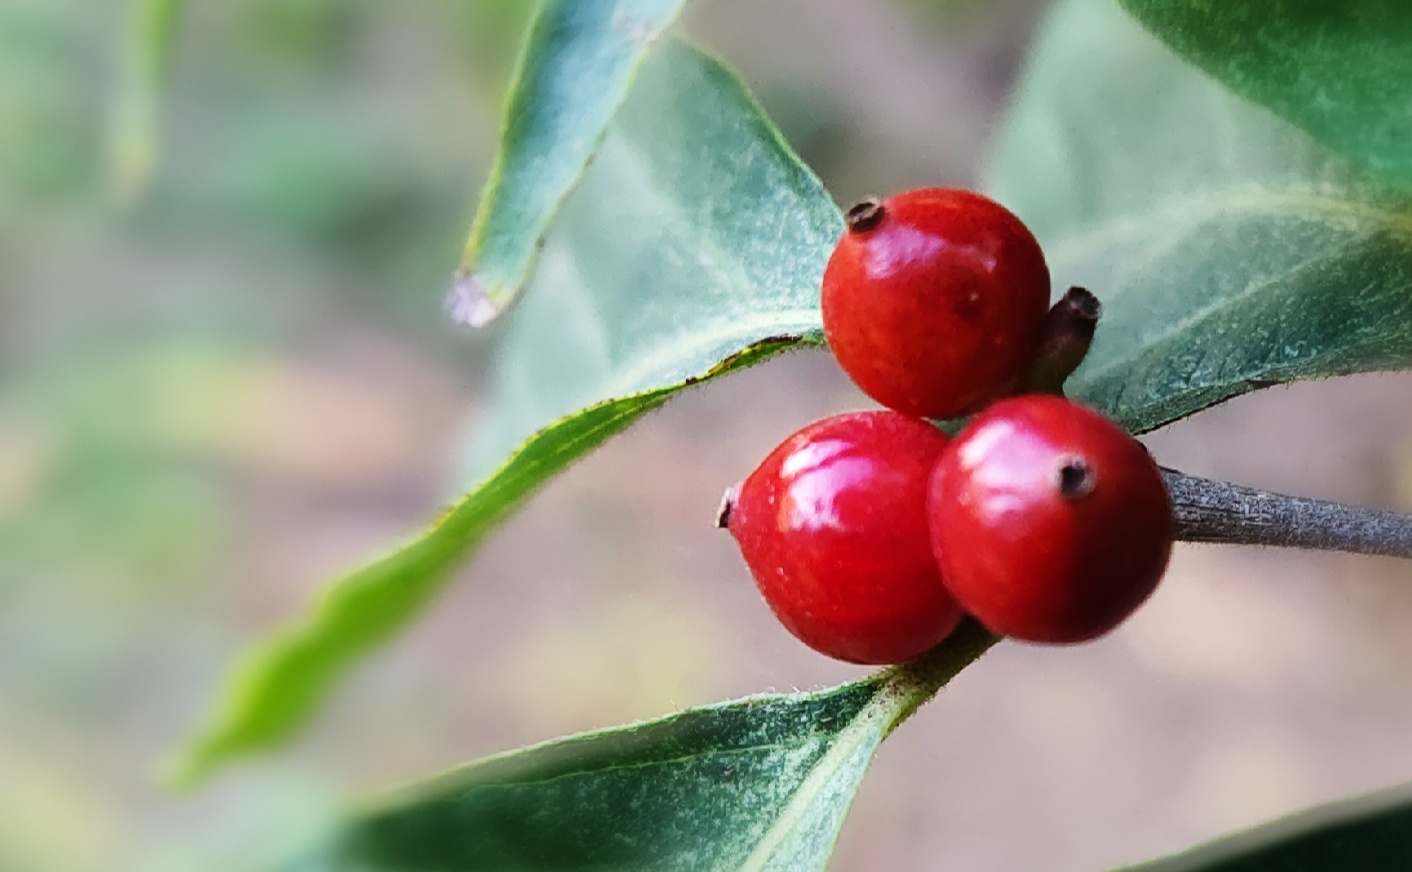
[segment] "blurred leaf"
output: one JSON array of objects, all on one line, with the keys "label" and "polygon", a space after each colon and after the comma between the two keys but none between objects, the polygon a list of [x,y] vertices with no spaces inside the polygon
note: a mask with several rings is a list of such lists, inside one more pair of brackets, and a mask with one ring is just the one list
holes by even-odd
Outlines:
[{"label": "blurred leaf", "polygon": [[[189,342],[174,343],[148,336],[134,348],[94,345],[71,351],[61,363],[53,363],[0,392],[0,578],[24,585],[51,585],[56,574],[73,579],[65,583],[161,586],[194,578],[215,559],[225,541],[226,509],[208,472],[174,459],[201,448],[208,451],[218,428],[229,429],[233,379],[248,358]],[[192,421],[214,435],[199,446],[189,436]],[[19,485],[19,503],[6,506],[6,480]]]},{"label": "blurred leaf", "polygon": [[1126,872],[1309,872],[1350,872],[1354,870],[1398,870],[1412,868],[1412,799],[1406,787],[1394,791],[1327,805],[1213,842],[1182,854],[1131,867]]},{"label": "blurred leaf", "polygon": [[572,737],[481,761],[428,783],[391,807],[356,820],[316,857],[296,867],[300,870],[376,872],[586,869],[639,870],[820,870],[827,863],[846,811],[878,745],[891,730],[996,640],[977,625],[969,622],[920,664],[890,669],[870,679],[819,692],[757,697],[685,711],[659,720]]},{"label": "blurred leaf", "polygon": [[214,173],[204,161],[199,167],[174,167],[170,175],[184,184],[164,199],[165,220],[175,223],[225,218],[238,226],[256,228],[288,244],[338,247],[350,255],[385,252],[384,237],[396,238],[427,228],[426,216],[435,193],[426,177],[419,175],[411,157],[377,141],[373,134],[337,116],[305,112],[316,125],[269,123],[275,113],[266,109],[262,123],[231,128],[229,141],[219,156],[220,173]]},{"label": "blurred leaf", "polygon": [[1213,3],[1202,0],[1120,0],[1125,8],[1178,54],[1210,73],[1237,93],[1267,107],[1302,128],[1334,151],[1404,189],[1412,189],[1412,14],[1405,0],[1342,0],[1328,4],[1303,0],[1246,0],[1236,3]]},{"label": "blurred leaf", "polygon": [[466,47],[457,56],[472,78],[488,89],[486,93],[498,95],[508,91],[520,44],[519,37],[526,32],[538,8],[537,0],[472,0],[450,6],[458,26],[453,37],[458,45]]},{"label": "blurred leaf", "polygon": [[564,198],[582,177],[648,52],[680,10],[686,0],[545,0],[531,27],[506,106],[501,145],[471,229],[470,236],[447,303],[453,318],[470,326],[483,326],[502,312],[528,281],[539,249]]},{"label": "blurred leaf", "polygon": [[665,42],[648,62],[580,187],[566,203],[528,296],[507,320],[494,404],[482,422],[477,473],[485,479],[424,536],[402,550],[347,577],[332,588],[313,615],[259,647],[239,666],[221,709],[178,766],[178,780],[193,781],[229,756],[278,743],[303,723],[333,683],[356,659],[400,629],[448,579],[451,572],[488,531],[548,479],[687,385],[753,363],[804,338],[817,342],[817,290],[827,252],[842,227],[838,211],[812,174],[796,161],[739,82],[716,62],[684,46]]},{"label": "blurred leaf", "polygon": [[242,6],[239,39],[246,51],[266,69],[272,68],[288,76],[291,71],[305,66],[342,72],[339,62],[352,41],[359,35],[361,19],[357,5],[341,0],[248,0]]},{"label": "blurred leaf", "polygon": [[[86,45],[80,36],[63,24],[63,16],[49,4],[9,4],[0,4],[0,114],[0,235],[7,247],[35,225],[35,206],[50,206],[64,195],[86,190],[94,175],[95,136],[87,103],[88,90]],[[0,301],[14,293],[13,280],[0,295]]]},{"label": "blurred leaf", "polygon": [[1036,51],[991,175],[990,190],[1029,223],[1047,249],[1056,282],[1088,286],[1105,302],[1105,313],[1092,353],[1071,384],[1074,394],[1118,417],[1135,430],[1149,430],[1269,383],[1406,366],[1412,358],[1412,213],[1407,200],[1374,187],[1291,125],[1233,96],[1176,57],[1106,0],[1070,0],[1056,7]]},{"label": "blurred leaf", "polygon": [[112,186],[121,202],[130,202],[141,196],[150,183],[157,157],[161,133],[161,108],[165,95],[178,22],[185,0],[133,0],[131,27],[119,75],[111,138],[110,172]]}]

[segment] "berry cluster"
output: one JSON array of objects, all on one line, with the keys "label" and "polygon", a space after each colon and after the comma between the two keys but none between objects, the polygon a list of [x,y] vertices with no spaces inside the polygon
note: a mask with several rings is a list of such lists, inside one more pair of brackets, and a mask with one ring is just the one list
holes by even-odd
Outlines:
[{"label": "berry cluster", "polygon": [[[1062,397],[1061,383],[1082,357],[1097,317],[1096,299],[1077,289],[1050,310],[1050,279],[1040,245],[1016,216],[986,197],[958,189],[921,189],[858,204],[846,213],[847,227],[825,269],[821,299],[825,337],[841,366],[863,391],[889,409],[828,417],[793,434],[725,497],[720,522],[733,534],[766,602],[792,634],[820,652],[850,662],[879,664],[910,660],[942,641],[968,613],[996,633],[1031,642],[1065,644],[1091,640],[1115,628],[1151,594],[1166,568],[1173,537],[1172,509],[1163,480],[1148,452],[1110,419]],[[954,440],[926,420],[974,416]]]}]

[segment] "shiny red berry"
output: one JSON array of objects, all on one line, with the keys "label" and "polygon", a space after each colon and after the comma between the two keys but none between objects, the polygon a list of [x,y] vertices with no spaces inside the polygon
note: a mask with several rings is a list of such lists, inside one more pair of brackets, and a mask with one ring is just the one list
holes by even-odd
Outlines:
[{"label": "shiny red berry", "polygon": [[880,404],[912,415],[945,419],[972,412],[1012,391],[1033,360],[1050,296],[1049,274],[1040,246],[1022,222],[1008,210],[984,196],[964,190],[928,188],[862,202],[846,213],[847,227],[824,271],[821,302],[825,338],[842,367],[861,389]]},{"label": "shiny red berry", "polygon": [[1036,395],[1002,400],[976,417],[945,451],[931,478],[928,513],[933,546],[949,591],[959,604],[992,631],[1026,641],[1064,644],[1091,640],[1115,628],[1152,593],[1166,568],[1173,540],[1173,512],[1161,474],[1144,447],[1106,417],[1060,397]]},{"label": "shiny red berry", "polygon": [[942,586],[929,543],[926,512],[928,477],[949,439],[930,424],[892,412],[870,411],[836,416],[814,423],[785,440],[727,497],[721,520],[735,538],[763,596],[780,621],[805,644],[832,657],[856,663],[881,664],[910,660],[938,643],[953,630],[963,615]]}]

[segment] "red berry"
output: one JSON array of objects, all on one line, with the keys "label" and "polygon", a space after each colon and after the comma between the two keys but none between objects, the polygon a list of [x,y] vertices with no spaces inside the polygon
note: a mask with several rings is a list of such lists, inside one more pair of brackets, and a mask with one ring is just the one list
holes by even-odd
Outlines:
[{"label": "red berry", "polygon": [[821,302],[825,338],[842,367],[863,391],[884,406],[917,416],[946,419],[975,411],[1012,391],[1033,360],[1050,296],[1049,275],[1040,246],[1018,217],[985,196],[962,190],[931,188],[910,191],[856,205],[847,214],[847,228],[829,260],[823,278]]},{"label": "red berry", "polygon": [[909,660],[937,644],[953,630],[963,615],[942,586],[929,543],[926,515],[927,485],[931,469],[947,444],[948,437],[927,423],[892,412],[870,411],[836,416],[814,423],[785,440],[742,483],[723,508],[723,522],[735,538],[764,598],[783,624],[805,644],[832,657],[856,663],[884,664]]},{"label": "red berry", "polygon": [[1172,507],[1160,472],[1144,447],[1106,417],[1059,397],[1038,395],[1002,400],[977,416],[946,450],[932,475],[928,510],[932,542],[947,587],[958,603],[992,631],[1026,641],[1063,644],[1091,640],[1115,628],[1153,592],[1167,565],[1173,538]]}]

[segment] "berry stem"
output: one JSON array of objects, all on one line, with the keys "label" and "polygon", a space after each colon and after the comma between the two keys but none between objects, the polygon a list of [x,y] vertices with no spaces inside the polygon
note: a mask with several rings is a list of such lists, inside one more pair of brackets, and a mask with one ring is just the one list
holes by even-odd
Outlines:
[{"label": "berry stem", "polygon": [[896,694],[900,704],[895,710],[896,714],[888,729],[889,733],[909,717],[960,672],[983,655],[1002,638],[968,617],[942,642],[913,661],[893,667],[883,673],[890,692]]},{"label": "berry stem", "polygon": [[1019,387],[1018,393],[1045,393],[1063,395],[1063,384],[1083,361],[1091,345],[1101,312],[1101,304],[1096,296],[1083,287],[1072,287],[1047,313],[1034,363]]},{"label": "berry stem", "polygon": [[1333,502],[1270,492],[1201,478],[1164,468],[1163,474],[1174,504],[1176,537],[1180,541],[1285,547],[1412,558],[1412,516]]}]

